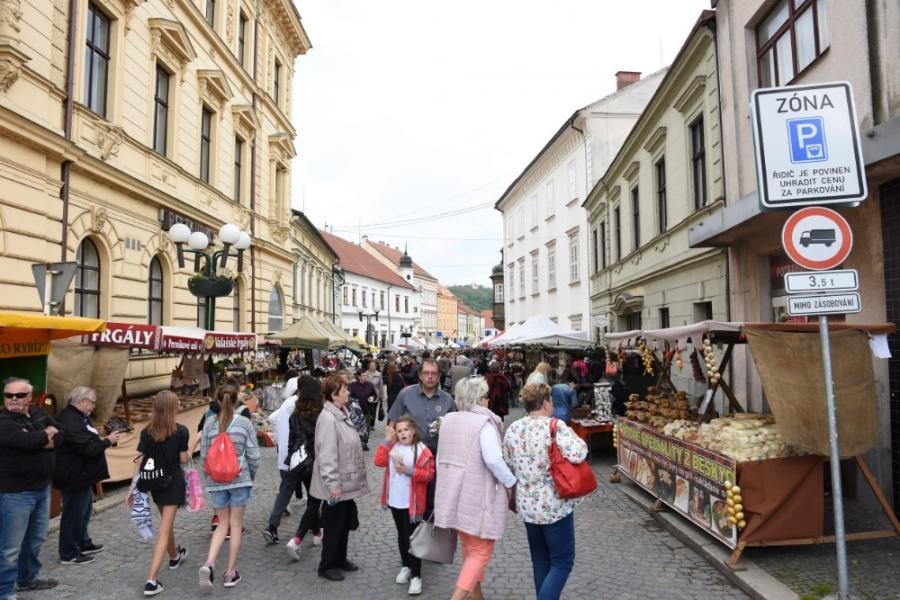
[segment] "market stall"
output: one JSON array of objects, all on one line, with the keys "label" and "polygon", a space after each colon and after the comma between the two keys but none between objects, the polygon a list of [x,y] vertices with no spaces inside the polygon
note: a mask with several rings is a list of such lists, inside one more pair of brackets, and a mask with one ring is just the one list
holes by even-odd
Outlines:
[{"label": "market stall", "polygon": [[33,399],[37,402],[42,402],[47,391],[47,359],[51,349],[51,341],[80,334],[104,331],[106,324],[103,320],[8,312],[0,312],[0,375],[3,379],[14,376],[28,379],[34,387]]},{"label": "market stall", "polygon": [[[196,440],[198,426],[208,407],[209,399],[207,395],[217,378],[244,374],[243,369],[234,368],[235,363],[244,364],[256,351],[257,334],[241,332],[212,332],[197,328],[162,326],[156,349],[159,354],[181,358],[180,365],[173,371],[171,387],[179,396],[180,409],[176,417],[177,422],[186,426],[191,436],[191,447]],[[115,405],[110,417],[126,424],[126,430],[120,437],[118,445],[106,451],[110,475],[108,482],[128,480],[132,477],[135,468],[133,460],[137,454],[137,446],[141,431],[148,425],[153,401],[152,397],[138,398],[128,398],[127,391],[123,389],[123,403]],[[86,341],[92,345],[102,345],[105,341],[99,339]],[[127,356],[130,348],[119,345],[118,350]],[[213,365],[213,379],[209,377],[209,364]],[[116,347],[115,340],[110,339],[111,343]]]},{"label": "market stall", "polygon": [[[733,550],[729,565],[735,566],[745,546],[823,543],[835,540],[824,534],[824,470],[828,446],[821,350],[817,343],[818,328],[807,324],[745,324],[708,321],[687,327],[606,335],[606,344],[639,348],[647,371],[657,375],[657,382],[642,399],[633,393],[624,416],[616,425],[618,470],[657,498],[657,507],[669,506]],[[877,427],[872,351],[879,352],[885,335],[894,331],[894,325],[834,325],[830,335],[841,458],[853,458],[892,524],[893,530],[848,534],[848,540],[900,535],[900,524],[860,456],[873,447]],[[726,381],[725,372],[735,344],[748,344],[773,414],[747,413]],[[693,398],[673,387],[671,369],[683,369],[685,352],[690,352],[691,372],[709,385],[706,394]],[[721,416],[710,419],[716,411],[714,397],[722,389]]]}]

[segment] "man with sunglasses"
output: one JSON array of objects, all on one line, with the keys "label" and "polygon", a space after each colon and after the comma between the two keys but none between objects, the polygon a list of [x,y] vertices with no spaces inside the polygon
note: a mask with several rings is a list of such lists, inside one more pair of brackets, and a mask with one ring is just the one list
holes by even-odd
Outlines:
[{"label": "man with sunglasses", "polygon": [[55,448],[63,439],[53,421],[39,408],[31,406],[33,387],[26,379],[10,378],[4,382],[3,409],[0,413],[0,600],[15,598],[15,591],[41,590],[53,588],[58,584],[54,579],[38,579],[41,564],[39,557],[41,547],[46,538],[49,518],[50,480],[54,466]]}]

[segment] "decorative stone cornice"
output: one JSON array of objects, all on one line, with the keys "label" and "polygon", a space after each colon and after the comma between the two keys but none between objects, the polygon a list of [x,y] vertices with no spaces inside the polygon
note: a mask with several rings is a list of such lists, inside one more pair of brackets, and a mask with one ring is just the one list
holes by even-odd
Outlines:
[{"label": "decorative stone cornice", "polygon": [[688,112],[695,103],[700,97],[705,88],[706,82],[706,75],[696,75],[685,87],[683,92],[675,102],[673,106],[676,110],[684,114]]},{"label": "decorative stone cornice", "polygon": [[154,57],[163,59],[171,67],[180,71],[182,80],[184,75],[185,66],[197,57],[185,27],[180,23],[166,19],[152,18],[148,22],[151,32],[151,50]]},{"label": "decorative stone cornice", "polygon": [[233,121],[235,129],[246,139],[253,137],[254,133],[259,129],[260,125],[252,105],[232,105],[232,109]]},{"label": "decorative stone cornice", "polygon": [[269,136],[270,154],[277,160],[284,162],[288,161],[296,156],[296,152],[289,134],[284,132],[280,132]]},{"label": "decorative stone cornice", "polygon": [[0,91],[6,93],[18,78],[23,65],[31,58],[10,44],[0,44]]},{"label": "decorative stone cornice", "polygon": [[99,150],[101,159],[105,161],[112,155],[117,155],[119,149],[125,138],[125,133],[124,128],[103,122],[97,122],[97,128],[96,143]]},{"label": "decorative stone cornice", "polygon": [[224,117],[224,108],[228,101],[233,97],[233,93],[222,70],[215,70],[203,69],[197,71],[200,98],[205,101],[218,112],[220,119]]}]

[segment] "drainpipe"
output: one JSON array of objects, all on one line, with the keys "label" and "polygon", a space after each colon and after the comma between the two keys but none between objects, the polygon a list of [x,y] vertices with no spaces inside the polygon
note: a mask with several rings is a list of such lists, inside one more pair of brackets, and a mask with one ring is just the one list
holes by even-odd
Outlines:
[{"label": "drainpipe", "polygon": [[[256,174],[256,164],[258,131],[254,133],[251,143],[250,188],[250,236],[255,240]],[[259,17],[261,13],[261,0],[257,0],[254,18],[253,67],[253,77],[254,83],[252,97],[252,107],[255,115],[258,99],[256,84],[258,69],[258,62],[260,26]],[[251,331],[256,333],[256,250],[255,245],[250,245],[250,277],[251,281],[250,292]]]},{"label": "drainpipe", "polygon": [[[72,142],[72,135],[74,104],[74,78],[75,64],[77,12],[78,0],[69,0],[69,11],[68,40],[66,74],[66,96],[64,108],[64,136],[67,141]],[[62,204],[60,255],[62,263],[66,261],[67,257],[69,203],[71,171],[71,160],[63,160],[61,164],[61,184],[59,196]],[[60,310],[60,315],[65,315],[64,305]]]}]

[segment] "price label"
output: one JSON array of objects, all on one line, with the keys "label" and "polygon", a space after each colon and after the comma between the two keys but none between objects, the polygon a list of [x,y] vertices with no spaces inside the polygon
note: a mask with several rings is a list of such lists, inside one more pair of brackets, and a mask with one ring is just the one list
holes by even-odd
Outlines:
[{"label": "price label", "polygon": [[785,290],[789,293],[798,293],[836,291],[855,291],[859,290],[858,281],[858,272],[854,269],[843,270],[796,272],[788,273],[784,275]]}]

